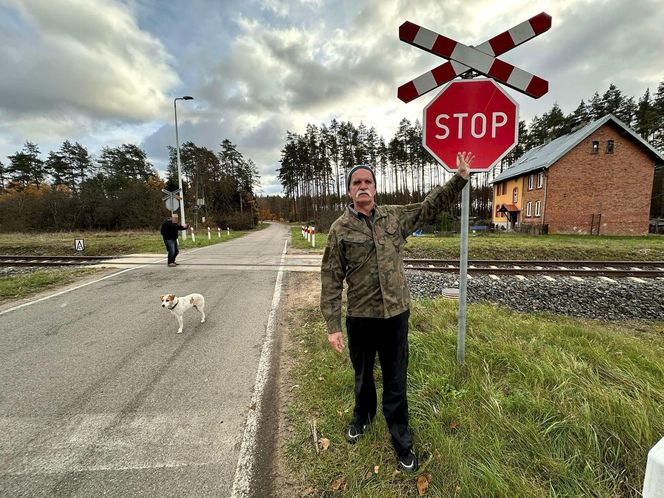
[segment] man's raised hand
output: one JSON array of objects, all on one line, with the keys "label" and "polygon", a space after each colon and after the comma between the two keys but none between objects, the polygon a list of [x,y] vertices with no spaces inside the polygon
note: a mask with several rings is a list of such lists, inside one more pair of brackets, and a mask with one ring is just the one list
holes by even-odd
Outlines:
[{"label": "man's raised hand", "polygon": [[469,169],[475,157],[471,152],[458,152],[457,157],[457,171],[464,179],[468,179],[470,174],[470,170]]}]

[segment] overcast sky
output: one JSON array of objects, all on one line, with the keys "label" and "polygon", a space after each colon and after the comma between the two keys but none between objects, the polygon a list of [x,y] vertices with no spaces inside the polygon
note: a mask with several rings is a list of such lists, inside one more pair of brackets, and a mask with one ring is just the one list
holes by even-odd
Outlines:
[{"label": "overcast sky", "polygon": [[243,154],[257,162],[265,195],[282,191],[275,174],[286,131],[303,132],[307,123],[322,124],[335,118],[373,126],[388,139],[402,118],[418,119],[435,91],[406,105],[396,98],[397,87],[444,61],[398,40],[398,26],[408,20],[473,46],[541,12],[551,14],[554,26],[546,33],[505,54],[500,58],[549,81],[550,92],[538,101],[508,89],[520,106],[520,118],[527,120],[550,109],[556,101],[567,114],[596,91],[602,93],[614,82],[626,95],[640,98],[648,87],[652,94],[664,79],[664,0],[565,0],[547,1],[471,0],[329,0],[0,0],[0,161],[7,164],[7,156],[21,149],[27,139],[38,144],[44,157],[67,139],[79,142],[95,155],[103,147],[135,142],[146,150],[152,163],[163,172],[167,161],[167,145],[175,145],[173,97],[194,95],[195,101],[177,102],[180,142],[189,140],[216,151],[224,137],[232,140]]}]

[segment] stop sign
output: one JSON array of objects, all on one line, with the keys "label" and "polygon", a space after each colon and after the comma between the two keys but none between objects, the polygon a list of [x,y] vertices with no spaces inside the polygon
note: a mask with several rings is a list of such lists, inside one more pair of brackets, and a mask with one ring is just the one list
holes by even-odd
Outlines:
[{"label": "stop sign", "polygon": [[488,79],[454,81],[449,84],[424,108],[423,145],[449,172],[456,172],[456,157],[458,152],[471,152],[476,156],[470,171],[477,172],[487,171],[510,151],[518,142],[518,104],[495,83]]}]

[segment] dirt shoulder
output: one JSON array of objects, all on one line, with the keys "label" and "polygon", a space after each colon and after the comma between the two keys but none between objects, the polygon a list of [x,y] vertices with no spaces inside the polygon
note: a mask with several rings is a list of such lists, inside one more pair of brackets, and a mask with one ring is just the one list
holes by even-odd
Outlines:
[{"label": "dirt shoulder", "polygon": [[296,496],[304,496],[305,492],[304,486],[290,473],[286,451],[287,442],[292,435],[292,430],[289,426],[288,415],[288,408],[293,398],[295,388],[291,380],[291,373],[296,361],[293,352],[296,347],[293,331],[296,324],[296,313],[303,308],[310,308],[318,305],[320,293],[320,277],[318,273],[310,272],[290,272],[282,316],[279,325],[280,341],[279,356],[280,360],[277,387],[278,398],[277,403],[278,424],[276,435],[273,467],[272,472],[273,486],[271,496],[289,498]]}]

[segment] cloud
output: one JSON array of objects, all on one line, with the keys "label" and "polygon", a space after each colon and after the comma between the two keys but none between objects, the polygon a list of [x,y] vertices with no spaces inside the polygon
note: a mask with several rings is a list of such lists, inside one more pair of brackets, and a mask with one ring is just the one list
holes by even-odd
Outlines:
[{"label": "cloud", "polygon": [[166,95],[180,80],[169,64],[173,62],[158,39],[139,28],[127,7],[116,1],[92,2],[81,0],[9,0],[5,9],[16,22],[3,31],[0,37],[0,66],[13,68],[4,73],[0,81],[0,109],[5,118],[14,119],[24,133],[31,132],[32,117],[49,116],[56,121],[64,117],[84,128],[92,124],[87,120],[118,120],[139,122],[160,117],[168,107]]},{"label": "cloud", "polygon": [[660,35],[664,14],[657,0],[642,0],[626,3],[619,0],[563,0],[536,2],[525,0],[424,1],[334,0],[178,0],[165,4],[157,0],[114,0],[90,2],[79,0],[5,0],[6,7],[0,7],[0,65],[13,68],[0,81],[0,153],[13,142],[18,149],[26,139],[76,139],[87,145],[114,145],[119,140],[142,144],[157,167],[165,165],[168,145],[174,145],[172,95],[191,94],[197,100],[178,106],[180,137],[216,151],[225,137],[237,144],[240,151],[259,165],[265,193],[280,190],[275,174],[287,130],[303,134],[307,123],[319,125],[334,118],[375,127],[388,141],[402,118],[421,119],[422,109],[434,92],[406,105],[396,98],[396,88],[444,61],[398,40],[398,26],[408,20],[473,46],[545,10],[554,18],[552,30],[505,54],[500,58],[550,81],[550,93],[537,101],[508,89],[520,105],[521,118],[529,120],[558,102],[566,114],[573,111],[580,101],[615,84],[627,95],[638,98],[649,85],[652,92],[664,76],[664,69],[657,63],[664,46]]}]

